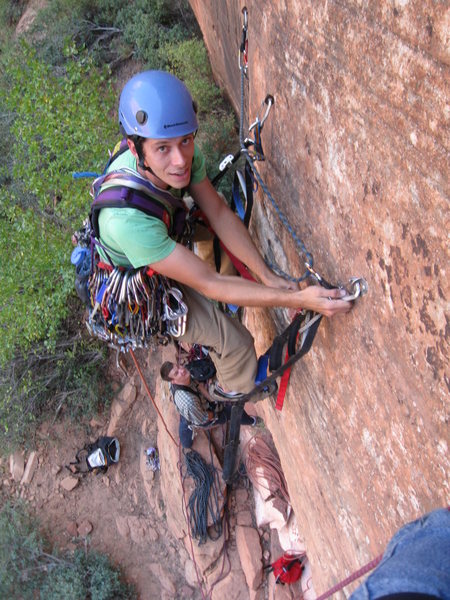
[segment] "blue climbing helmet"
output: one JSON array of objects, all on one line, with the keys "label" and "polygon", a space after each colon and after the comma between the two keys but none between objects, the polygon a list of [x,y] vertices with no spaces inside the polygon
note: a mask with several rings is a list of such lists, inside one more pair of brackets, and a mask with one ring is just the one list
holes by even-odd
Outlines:
[{"label": "blue climbing helmet", "polygon": [[152,70],[139,73],[130,79],[123,88],[120,98],[119,107],[119,124],[127,135],[138,135],[145,138],[162,139],[184,136],[195,132],[198,128],[198,124],[195,105],[187,88],[178,78],[167,72]]}]

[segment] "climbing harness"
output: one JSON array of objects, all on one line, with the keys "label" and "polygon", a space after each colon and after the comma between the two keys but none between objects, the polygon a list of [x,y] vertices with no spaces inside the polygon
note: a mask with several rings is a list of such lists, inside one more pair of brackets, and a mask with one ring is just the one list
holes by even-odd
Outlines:
[{"label": "climbing harness", "polygon": [[120,445],[119,440],[115,437],[111,437],[101,436],[94,443],[86,445],[76,453],[75,461],[69,463],[66,467],[71,473],[84,475],[90,472],[105,473],[111,465],[115,464],[119,461],[120,453]]}]

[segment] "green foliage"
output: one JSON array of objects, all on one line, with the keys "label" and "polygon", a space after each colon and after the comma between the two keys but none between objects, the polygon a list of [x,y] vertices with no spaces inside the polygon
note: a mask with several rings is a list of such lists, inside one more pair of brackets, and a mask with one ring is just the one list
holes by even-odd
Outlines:
[{"label": "green foliage", "polygon": [[[17,446],[32,443],[34,428],[43,416],[57,416],[61,411],[73,420],[78,420],[83,417],[88,418],[98,413],[99,407],[107,405],[111,397],[111,388],[104,380],[103,372],[106,360],[106,347],[97,343],[80,340],[79,336],[63,338],[61,331],[54,349],[50,351],[42,345],[23,355],[17,354],[5,367],[0,369],[0,443],[3,451],[12,450]],[[64,328],[70,330],[70,324]]]},{"label": "green foliage", "polygon": [[90,58],[85,53],[79,53],[73,45],[64,48],[68,59],[63,73],[59,76],[54,75],[49,67],[37,58],[33,49],[22,42],[20,54],[6,62],[6,68],[9,87],[6,107],[14,117],[11,131],[15,139],[13,177],[17,181],[21,181],[26,192],[36,200],[41,210],[68,221],[80,213],[80,207],[86,207],[86,188],[72,179],[73,171],[89,169],[102,169],[105,159],[105,144],[114,138],[114,133],[117,129],[110,111],[115,105],[115,97],[106,73],[95,69]]},{"label": "green foliage", "polygon": [[37,340],[45,339],[49,342],[55,340],[61,319],[67,315],[67,298],[73,287],[73,276],[62,258],[67,252],[67,240],[62,236],[53,223],[40,217],[30,209],[9,206],[6,202],[0,214],[0,255],[2,259],[3,267],[0,271],[0,326],[2,330],[0,341],[0,353],[3,361],[11,359],[18,347],[28,350]]},{"label": "green foliage", "polygon": [[84,600],[88,597],[92,600],[131,600],[134,596],[130,588],[121,583],[118,572],[112,569],[109,559],[105,556],[94,552],[86,554],[79,550],[74,553],[72,564],[51,570],[41,589],[41,598],[48,600]]},{"label": "green foliage", "polygon": [[38,589],[43,577],[43,571],[47,562],[44,557],[44,543],[34,522],[27,513],[22,504],[13,505],[7,504],[0,513],[0,598],[17,598],[21,596],[24,600],[32,599],[34,595],[34,589]]},{"label": "green foliage", "polygon": [[23,43],[21,61],[9,60],[6,64],[8,91],[6,106],[13,118],[11,132],[14,142],[11,148],[9,171],[15,185],[1,187],[2,207],[0,213],[0,253],[3,265],[0,275],[0,355],[4,361],[10,359],[18,347],[25,352],[40,339],[54,344],[61,321],[67,316],[67,298],[73,291],[73,270],[70,264],[70,237],[88,211],[89,203],[87,185],[73,180],[73,171],[89,169],[101,170],[104,163],[107,143],[115,137],[116,125],[107,112],[114,104],[112,91],[104,75],[94,69],[88,57],[78,56],[73,47],[66,50],[72,57],[61,77],[53,76],[48,67],[37,59],[33,51]]},{"label": "green foliage", "polygon": [[194,17],[187,0],[137,0],[131,3],[126,0],[80,0],[74,4],[71,0],[50,0],[47,6],[41,10],[33,26],[35,40],[34,44],[41,58],[50,65],[64,65],[63,49],[69,39],[79,48],[86,48],[96,65],[107,64],[113,68],[132,55],[135,59],[140,60],[149,68],[165,68],[165,59],[160,49],[165,43],[189,38],[196,29]]},{"label": "green foliage", "polygon": [[13,27],[17,24],[27,4],[27,0],[0,0],[0,26],[2,30]]},{"label": "green foliage", "polygon": [[176,43],[188,37],[189,31],[176,21],[177,13],[171,2],[159,0],[137,0],[133,5],[129,4],[118,12],[117,23],[124,31],[124,39],[134,50],[136,59],[141,60],[147,68],[160,69],[166,67],[166,58],[162,49],[167,43]]},{"label": "green foliage", "polygon": [[40,10],[32,26],[31,33],[33,45],[42,61],[51,66],[64,65],[67,59],[64,50],[68,43],[72,43],[78,48],[88,49],[91,60],[98,66],[112,63],[129,54],[130,49],[125,45],[121,29],[114,27],[118,10],[127,4],[126,0],[99,0],[95,1],[87,0],[49,0],[45,7]]},{"label": "green foliage", "polygon": [[205,47],[202,41],[197,39],[191,39],[175,44],[165,44],[163,51],[171,71],[184,81],[191,93],[197,104],[198,108],[201,113],[208,113],[215,108],[218,103],[221,104],[221,100],[220,91],[214,83]]},{"label": "green foliage", "polygon": [[[80,226],[89,209],[89,182],[73,181],[72,173],[83,169],[102,171],[106,158],[106,148],[117,135],[115,120],[109,113],[115,100],[107,74],[96,70],[86,55],[68,46],[66,67],[57,76],[38,58],[30,47],[22,43],[15,53],[5,57],[2,87],[7,90],[2,106],[9,117],[10,128],[6,130],[5,137],[12,141],[5,150],[0,173],[3,182],[0,188],[0,254],[2,265],[0,273],[0,438],[9,445],[22,442],[37,419],[57,409],[62,397],[65,410],[75,416],[89,407],[90,412],[97,407],[99,364],[91,365],[84,358],[92,357],[92,352],[81,345],[60,351],[68,332],[61,338],[71,311],[71,299],[74,295],[74,272],[70,260],[72,231]],[[78,330],[80,326],[79,308],[74,308],[78,314]]]},{"label": "green foliage", "polygon": [[24,600],[40,598],[44,600],[110,600],[133,600],[135,595],[132,589],[120,581],[119,574],[106,556],[98,553],[78,550],[73,554],[60,555],[46,551],[48,545],[39,532],[37,523],[31,519],[23,504],[19,503],[15,505],[7,504],[0,513],[0,597],[5,598],[20,598]]}]

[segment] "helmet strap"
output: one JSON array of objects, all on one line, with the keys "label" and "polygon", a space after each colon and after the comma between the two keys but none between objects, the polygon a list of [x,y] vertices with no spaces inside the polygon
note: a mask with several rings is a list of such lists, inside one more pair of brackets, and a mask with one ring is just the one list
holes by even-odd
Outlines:
[{"label": "helmet strap", "polygon": [[152,169],[144,164],[144,159],[143,157],[139,157],[138,166],[141,169],[148,172],[153,175],[156,176]]}]

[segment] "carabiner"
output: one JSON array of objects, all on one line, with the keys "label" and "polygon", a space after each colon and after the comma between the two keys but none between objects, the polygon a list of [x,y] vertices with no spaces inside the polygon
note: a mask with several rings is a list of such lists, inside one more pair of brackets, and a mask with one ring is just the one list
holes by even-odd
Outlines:
[{"label": "carabiner", "polygon": [[[248,41],[247,37],[248,17],[248,11],[245,6],[242,11],[244,18],[242,33],[242,39],[239,51],[239,69],[246,73],[248,68]],[[240,60],[242,56],[242,61]]]},{"label": "carabiner", "polygon": [[[274,103],[274,98],[272,95],[268,94],[262,103],[255,121],[249,128],[249,133],[259,124],[260,131],[261,130],[265,122]],[[265,103],[267,106],[265,112],[261,120],[259,117],[259,115],[264,107]]]},{"label": "carabiner", "polygon": [[318,282],[318,283],[327,289],[332,289],[338,287],[338,286],[333,285],[323,278],[318,272],[313,269],[312,262],[311,264],[306,261],[305,263],[304,263],[307,270],[313,278],[314,277]]},{"label": "carabiner", "polygon": [[244,18],[244,22],[243,29],[246,31],[248,27],[248,10],[246,6],[244,6],[241,12],[242,12]]}]

